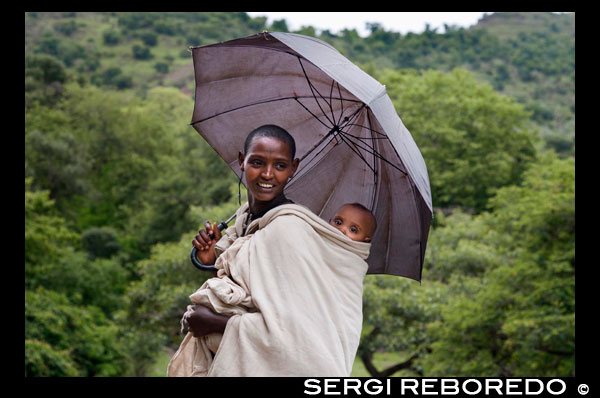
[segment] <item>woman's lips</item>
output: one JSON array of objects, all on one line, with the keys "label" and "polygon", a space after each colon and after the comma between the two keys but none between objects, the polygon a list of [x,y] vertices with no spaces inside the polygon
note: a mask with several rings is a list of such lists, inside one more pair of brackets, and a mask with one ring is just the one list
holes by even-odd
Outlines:
[{"label": "woman's lips", "polygon": [[273,184],[259,183],[257,183],[258,186],[263,189],[271,189],[275,187]]}]

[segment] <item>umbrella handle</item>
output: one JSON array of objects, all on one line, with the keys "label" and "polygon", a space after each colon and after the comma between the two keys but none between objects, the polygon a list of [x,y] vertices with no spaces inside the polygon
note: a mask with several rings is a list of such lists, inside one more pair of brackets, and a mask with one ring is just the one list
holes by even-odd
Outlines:
[{"label": "umbrella handle", "polygon": [[[198,249],[195,247],[193,247],[190,254],[190,258],[193,265],[200,270],[205,271],[217,271],[216,267],[215,267],[211,265],[205,265],[200,262],[197,257],[197,253]],[[222,221],[218,226],[219,231],[223,231],[222,230],[227,228],[227,226],[228,226],[226,222]],[[209,237],[214,240],[214,234],[210,234]],[[230,218],[228,221],[232,220]]]},{"label": "umbrella handle", "polygon": [[200,262],[196,256],[198,249],[194,246],[191,251],[190,258],[193,265],[197,268],[202,271],[217,271],[216,267],[209,265],[204,265]]}]

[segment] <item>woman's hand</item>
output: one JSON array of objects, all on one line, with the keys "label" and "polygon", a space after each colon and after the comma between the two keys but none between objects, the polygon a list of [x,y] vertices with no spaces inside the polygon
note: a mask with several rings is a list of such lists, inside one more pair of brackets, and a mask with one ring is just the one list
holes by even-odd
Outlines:
[{"label": "woman's hand", "polygon": [[213,333],[223,333],[225,329],[229,317],[215,313],[208,308],[198,305],[194,311],[185,319],[188,326],[188,331],[192,333],[194,337],[198,338]]},{"label": "woman's hand", "polygon": [[[216,258],[214,247],[221,236],[221,231],[217,227],[216,221],[211,227],[210,221],[204,222],[205,230],[200,230],[199,232],[192,241],[193,246],[197,248],[197,257],[202,264],[207,265],[214,265]],[[210,239],[209,235],[214,233],[214,239]]]}]

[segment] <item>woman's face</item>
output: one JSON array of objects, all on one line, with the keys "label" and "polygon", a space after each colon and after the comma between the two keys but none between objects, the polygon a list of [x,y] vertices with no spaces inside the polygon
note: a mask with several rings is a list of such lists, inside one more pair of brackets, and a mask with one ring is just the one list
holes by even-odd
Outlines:
[{"label": "woman's face", "polygon": [[240,162],[241,170],[245,173],[247,186],[254,199],[261,202],[269,202],[281,194],[289,178],[293,176],[297,168],[299,161],[298,159],[293,160],[291,154],[291,150],[286,142],[276,138],[275,137],[255,137],[252,141],[247,153],[245,155],[240,153]]}]

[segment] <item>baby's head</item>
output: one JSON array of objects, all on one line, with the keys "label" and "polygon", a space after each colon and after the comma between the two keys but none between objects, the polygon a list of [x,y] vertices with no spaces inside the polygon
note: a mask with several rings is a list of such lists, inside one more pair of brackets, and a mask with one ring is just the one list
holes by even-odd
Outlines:
[{"label": "baby's head", "polygon": [[339,230],[351,239],[355,241],[370,242],[373,235],[376,229],[376,220],[373,214],[365,207],[358,203],[353,203],[349,204],[346,204],[339,208],[335,215],[329,222],[333,226]]}]

